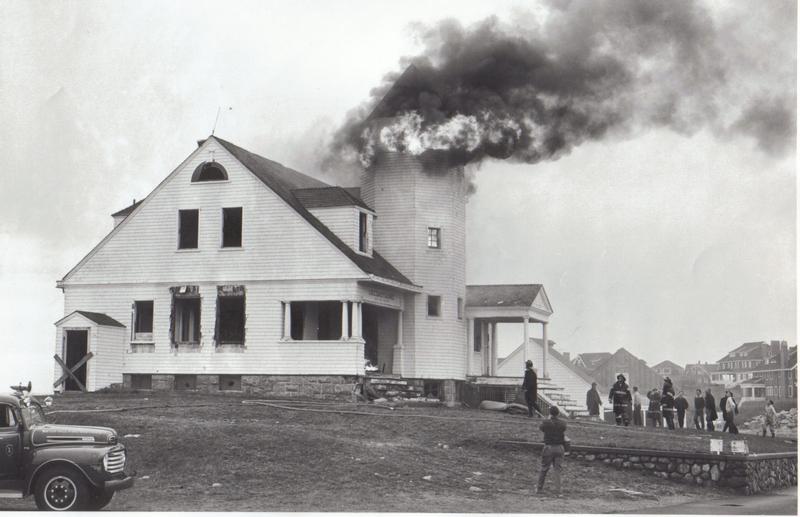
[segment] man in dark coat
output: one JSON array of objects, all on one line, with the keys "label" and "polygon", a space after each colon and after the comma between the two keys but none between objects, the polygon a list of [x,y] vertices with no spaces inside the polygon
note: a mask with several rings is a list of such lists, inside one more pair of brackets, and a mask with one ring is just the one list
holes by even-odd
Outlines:
[{"label": "man in dark coat", "polygon": [[595,417],[599,417],[600,413],[600,407],[602,403],[600,396],[597,390],[597,383],[593,382],[590,389],[587,392],[586,399],[586,403],[588,411],[590,416]]},{"label": "man in dark coat", "polygon": [[535,408],[537,415],[539,412],[537,401],[537,392],[538,388],[537,383],[537,376],[533,369],[533,364],[531,360],[527,360],[525,364],[526,367],[524,375],[524,380],[522,386],[528,408],[528,413],[529,417],[533,417]]},{"label": "man in dark coat", "polygon": [[652,427],[661,427],[662,423],[661,406],[660,401],[661,397],[657,388],[654,388],[649,391],[647,396],[649,400],[649,404],[647,414],[647,418]]},{"label": "man in dark coat", "polygon": [[707,431],[715,431],[714,424],[718,417],[716,411],[716,403],[710,388],[707,388],[705,396],[705,410],[707,426]]},{"label": "man in dark coat", "polygon": [[681,390],[675,400],[675,406],[679,428],[684,428],[684,424],[686,411],[689,407],[689,402],[684,396],[683,392]]},{"label": "man in dark coat", "polygon": [[696,395],[694,399],[694,416],[693,420],[697,430],[700,430],[704,428],[704,421],[705,401],[701,389],[696,389]]},{"label": "man in dark coat", "polygon": [[617,374],[617,381],[612,387],[609,394],[609,401],[613,406],[616,424],[628,426],[629,424],[627,408],[629,403],[631,402],[631,394],[623,374]]},{"label": "man in dark coat", "polygon": [[670,430],[674,430],[674,416],[675,400],[672,392],[668,390],[664,390],[661,398],[661,402],[662,412],[663,416],[666,421],[667,425]]}]

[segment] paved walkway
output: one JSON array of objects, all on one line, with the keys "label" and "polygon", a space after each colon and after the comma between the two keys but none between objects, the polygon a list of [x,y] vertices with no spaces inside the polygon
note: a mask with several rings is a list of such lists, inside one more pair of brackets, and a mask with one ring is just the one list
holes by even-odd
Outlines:
[{"label": "paved walkway", "polygon": [[745,496],[733,496],[726,498],[695,501],[672,506],[666,506],[643,509],[630,513],[649,514],[666,514],[735,515],[798,515],[798,507],[797,488],[793,487],[763,495]]}]

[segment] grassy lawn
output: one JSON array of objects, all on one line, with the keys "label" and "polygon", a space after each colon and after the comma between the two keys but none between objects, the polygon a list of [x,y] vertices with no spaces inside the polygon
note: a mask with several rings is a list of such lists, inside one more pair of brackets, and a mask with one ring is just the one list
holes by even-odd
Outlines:
[{"label": "grassy lawn", "polygon": [[[456,512],[521,512],[592,513],[629,510],[720,495],[724,493],[664,481],[635,472],[619,471],[598,465],[585,465],[566,459],[563,476],[565,499],[533,495],[539,460],[537,453],[522,453],[496,446],[498,440],[541,440],[537,419],[468,409],[426,408],[402,408],[392,411],[371,406],[280,403],[313,411],[299,411],[241,403],[242,397],[163,393],[60,395],[52,410],[151,406],[146,409],[119,412],[53,413],[50,418],[61,423],[103,425],[115,428],[128,448],[131,467],[138,472],[135,487],[117,494],[109,510],[164,510]],[[574,443],[685,450],[708,450],[708,434],[685,431],[622,429],[604,424],[569,422],[568,434]],[[750,451],[794,450],[797,445],[748,435]],[[633,501],[610,498],[605,490],[622,487],[657,495],[658,500]],[[0,500],[0,510],[32,509],[32,499],[20,501]],[[356,414],[329,412],[337,410],[364,413]],[[124,438],[127,433],[141,436]]]}]

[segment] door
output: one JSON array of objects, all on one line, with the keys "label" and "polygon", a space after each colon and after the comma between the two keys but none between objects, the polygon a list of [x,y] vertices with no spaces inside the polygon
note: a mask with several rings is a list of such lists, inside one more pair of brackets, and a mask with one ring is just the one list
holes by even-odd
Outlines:
[{"label": "door", "polygon": [[21,435],[18,424],[17,416],[10,405],[6,404],[0,404],[0,482],[15,480],[18,476],[18,468],[20,456]]},{"label": "door", "polygon": [[[66,330],[66,339],[65,362],[70,370],[82,359],[87,355],[88,349],[88,330]],[[85,363],[73,373],[85,387],[86,385],[87,367],[87,363]],[[65,391],[80,391],[81,389],[71,376],[65,382]]]}]

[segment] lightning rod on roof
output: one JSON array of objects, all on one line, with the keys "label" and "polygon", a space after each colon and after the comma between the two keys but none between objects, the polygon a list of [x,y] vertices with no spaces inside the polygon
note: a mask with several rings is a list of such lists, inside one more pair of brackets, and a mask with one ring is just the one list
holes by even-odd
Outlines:
[{"label": "lightning rod on roof", "polygon": [[[218,109],[216,115],[214,124],[212,128],[211,136],[213,136],[218,122],[221,110],[221,106],[218,106]],[[232,110],[232,107],[229,106],[227,109],[228,111]]]}]

